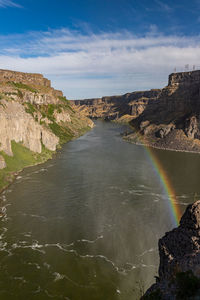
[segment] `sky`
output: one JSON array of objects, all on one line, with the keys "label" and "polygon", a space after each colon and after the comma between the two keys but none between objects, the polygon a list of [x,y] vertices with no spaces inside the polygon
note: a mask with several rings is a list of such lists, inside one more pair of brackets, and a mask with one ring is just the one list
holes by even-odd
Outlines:
[{"label": "sky", "polygon": [[74,0],[0,0],[0,69],[7,69],[20,71],[41,73],[52,81],[52,86],[63,91],[67,99],[80,99],[122,94],[129,92],[154,88],[161,88],[167,85],[169,73],[177,71],[200,69],[200,0]]}]

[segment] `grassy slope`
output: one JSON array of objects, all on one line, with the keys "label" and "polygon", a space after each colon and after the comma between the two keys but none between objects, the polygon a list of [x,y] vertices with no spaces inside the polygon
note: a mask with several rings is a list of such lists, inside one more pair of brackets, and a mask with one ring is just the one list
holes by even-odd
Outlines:
[{"label": "grassy slope", "polygon": [[[34,118],[34,113],[38,111],[41,113],[43,117],[49,119],[52,123],[48,125],[42,122],[40,124],[49,128],[55,135],[59,137],[60,145],[71,140],[76,137],[80,136],[90,129],[86,119],[82,118],[75,113],[72,108],[68,100],[64,97],[59,97],[62,102],[57,105],[53,104],[37,106],[29,103],[25,103],[25,109],[27,113],[30,113]],[[0,153],[4,158],[6,162],[7,168],[0,170],[0,191],[13,181],[15,174],[24,168],[28,166],[35,165],[44,162],[52,157],[53,152],[43,147],[42,153],[36,153],[31,151],[19,143],[12,141],[13,157],[7,155],[3,152]],[[63,110],[70,114],[71,122],[58,124],[55,119],[53,115],[55,111],[60,112]],[[15,84],[19,92],[22,89],[26,89],[33,92],[32,88],[25,85]],[[38,120],[35,118],[36,122]]]},{"label": "grassy slope", "polygon": [[0,170],[0,190],[2,189],[10,183],[14,178],[15,173],[23,169],[24,167],[33,165],[41,163],[47,160],[52,157],[53,152],[43,147],[42,152],[41,154],[33,152],[28,149],[21,144],[16,142],[12,141],[12,144],[13,156],[9,156],[4,153],[5,152],[0,152],[0,153],[4,158],[6,162],[7,167],[4,169]]}]

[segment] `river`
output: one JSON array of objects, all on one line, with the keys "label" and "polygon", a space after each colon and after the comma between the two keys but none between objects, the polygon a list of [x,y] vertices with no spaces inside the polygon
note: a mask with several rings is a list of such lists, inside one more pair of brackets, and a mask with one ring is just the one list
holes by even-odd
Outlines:
[{"label": "river", "polygon": [[[121,125],[97,120],[95,128],[80,138],[64,145],[51,160],[42,165],[28,168],[19,174],[15,182],[5,191],[0,196],[2,205],[6,210],[6,215],[0,220],[0,299],[18,299],[22,300],[33,299],[108,300],[136,300],[150,284],[154,282],[154,277],[157,273],[159,258],[157,247],[158,239],[167,231],[172,229],[174,225],[168,199],[161,182],[144,147],[124,142],[120,134],[126,129]],[[154,154],[159,160],[172,182],[181,210],[185,210],[187,204],[193,202],[195,192],[197,198],[200,193],[200,155],[158,150],[154,149]]]}]

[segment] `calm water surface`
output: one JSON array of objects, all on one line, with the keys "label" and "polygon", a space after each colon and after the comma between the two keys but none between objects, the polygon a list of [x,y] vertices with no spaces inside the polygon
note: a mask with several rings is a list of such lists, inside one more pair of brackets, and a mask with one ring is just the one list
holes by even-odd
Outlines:
[{"label": "calm water surface", "polygon": [[[98,121],[95,128],[84,136],[65,145],[61,151],[57,153],[53,160],[41,165],[24,170],[13,184],[1,196],[1,206],[7,207],[6,215],[0,222],[0,299],[59,299],[82,300],[137,300],[142,290],[147,288],[154,280],[158,266],[158,255],[157,246],[158,238],[173,227],[174,221],[171,217],[168,200],[161,183],[153,168],[146,151],[143,147],[124,142],[120,135],[125,128],[120,125]],[[200,194],[200,155],[154,150],[155,154],[162,164],[172,181],[182,211],[193,200],[195,193]]]}]

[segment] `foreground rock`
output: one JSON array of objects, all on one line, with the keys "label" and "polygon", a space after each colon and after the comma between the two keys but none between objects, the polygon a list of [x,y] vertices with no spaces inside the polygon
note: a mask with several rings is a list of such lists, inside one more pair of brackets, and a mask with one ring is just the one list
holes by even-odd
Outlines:
[{"label": "foreground rock", "polygon": [[171,231],[166,233],[164,237],[159,240],[159,253],[160,257],[159,276],[156,281],[141,299],[161,299],[165,300],[182,299],[200,299],[200,201],[198,201],[193,204],[189,205],[181,219],[179,227]]}]

